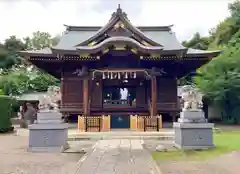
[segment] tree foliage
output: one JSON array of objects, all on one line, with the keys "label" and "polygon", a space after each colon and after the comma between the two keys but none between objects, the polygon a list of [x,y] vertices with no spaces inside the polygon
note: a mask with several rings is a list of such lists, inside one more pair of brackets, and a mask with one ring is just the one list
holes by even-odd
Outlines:
[{"label": "tree foliage", "polygon": [[11,95],[15,96],[24,93],[32,91],[39,91],[37,92],[46,91],[48,87],[49,86],[58,86],[60,82],[53,77],[52,76],[42,72],[42,71],[35,69],[31,70],[22,65],[8,70],[7,72],[3,72],[1,77],[0,78],[0,89],[2,89],[4,94],[7,95]]},{"label": "tree foliage", "polygon": [[36,50],[51,46],[56,45],[59,40],[59,36],[53,37],[47,32],[42,32],[38,31],[34,32],[32,36],[24,38],[23,41],[15,36],[11,36],[2,44],[0,44],[0,67],[1,71],[0,76],[0,88],[5,95],[17,95],[21,94],[25,92],[34,91],[46,91],[48,86],[53,85],[57,85],[59,81],[50,75],[43,72],[35,68],[31,68],[31,71],[28,70],[30,65],[21,57],[19,56],[18,52],[24,50]]},{"label": "tree foliage", "polygon": [[182,44],[186,47],[197,49],[203,50],[207,50],[209,45],[209,41],[208,37],[202,37],[201,38],[200,33],[196,32],[198,33],[195,33],[191,40],[187,41],[184,41]]},{"label": "tree foliage", "polygon": [[21,51],[25,49],[25,45],[24,44],[20,39],[16,38],[16,36],[10,36],[9,38],[5,40],[4,44],[0,44],[0,68],[3,69],[11,68],[12,66],[16,64],[21,64],[22,62],[22,58],[16,53],[19,51]]},{"label": "tree foliage", "polygon": [[[228,122],[235,123],[240,123],[240,115],[239,117],[240,109],[240,24],[240,1],[236,1],[233,3],[229,4],[229,8],[231,16],[227,18],[218,24],[215,28],[210,31],[209,37],[204,37],[204,39],[207,39],[207,44],[208,50],[215,49],[221,49],[224,51],[220,55],[209,63],[199,69],[200,74],[194,78],[194,81],[197,86],[205,95],[208,99],[215,107],[219,108],[222,113],[223,120]],[[184,42],[185,45],[194,48],[198,45],[202,44],[202,38],[197,34],[189,41]],[[197,49],[200,49],[199,45]]]},{"label": "tree foliage", "polygon": [[42,49],[46,47],[53,46],[57,44],[59,40],[59,36],[52,37],[48,32],[44,32],[36,31],[38,32],[34,32],[31,37],[28,37],[24,38],[25,44],[27,50],[38,50]]}]

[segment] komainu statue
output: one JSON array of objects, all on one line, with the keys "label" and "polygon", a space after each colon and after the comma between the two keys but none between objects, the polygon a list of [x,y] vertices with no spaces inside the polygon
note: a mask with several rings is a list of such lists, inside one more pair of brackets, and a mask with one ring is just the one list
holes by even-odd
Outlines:
[{"label": "komainu statue", "polygon": [[59,104],[61,100],[61,96],[60,87],[54,86],[50,86],[48,89],[47,94],[43,96],[42,95],[39,99],[39,110],[42,111],[48,111],[52,110],[57,111],[59,110]]},{"label": "komainu statue", "polygon": [[184,111],[201,111],[203,106],[202,97],[202,95],[194,86],[190,85],[186,85],[182,87],[182,93],[181,98],[183,99],[184,103],[184,105],[182,109]]}]

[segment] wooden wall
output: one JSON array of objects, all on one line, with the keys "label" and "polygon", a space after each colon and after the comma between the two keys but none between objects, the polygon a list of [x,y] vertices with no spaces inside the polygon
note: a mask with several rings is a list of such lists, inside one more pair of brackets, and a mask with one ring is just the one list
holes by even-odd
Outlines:
[{"label": "wooden wall", "polygon": [[157,101],[160,102],[177,102],[177,81],[175,79],[171,78],[159,78],[158,76],[157,81]]},{"label": "wooden wall", "polygon": [[146,86],[142,85],[143,86],[137,86],[136,89],[136,106],[139,107],[145,107],[147,105]]},{"label": "wooden wall", "polygon": [[74,111],[82,112],[83,108],[83,80],[80,78],[75,77],[73,78],[68,78],[66,77],[62,79],[62,84],[63,82],[62,88],[64,88],[60,90],[62,90],[62,108],[60,109],[71,109]]},{"label": "wooden wall", "polygon": [[177,110],[179,109],[178,106],[177,87],[177,80],[173,78],[164,78],[158,77],[157,80],[157,107],[159,111]]},{"label": "wooden wall", "polygon": [[102,87],[103,85],[102,80],[97,81],[95,80],[94,80],[90,82],[90,88],[89,93],[91,102],[90,105],[91,103],[91,108],[101,108],[102,106],[102,95],[103,97],[102,91],[103,91]]}]

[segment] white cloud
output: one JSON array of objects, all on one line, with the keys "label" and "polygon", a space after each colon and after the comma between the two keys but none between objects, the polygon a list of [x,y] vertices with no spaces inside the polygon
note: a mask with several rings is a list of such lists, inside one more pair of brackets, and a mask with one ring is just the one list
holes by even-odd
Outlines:
[{"label": "white cloud", "polygon": [[[63,24],[76,25],[104,25],[109,19],[112,12],[117,9],[95,10],[94,5],[95,6],[99,3],[108,3],[108,0],[67,0],[49,1],[43,4],[38,1],[23,0],[13,1],[10,3],[5,0],[0,0],[0,7],[1,25],[0,30],[0,41],[2,41],[11,35],[15,35],[18,37],[24,37],[29,35],[33,32],[38,30],[43,31],[48,31],[53,35],[58,34],[64,31],[64,27]],[[198,0],[193,1],[187,0],[143,0],[138,3],[140,11],[134,10],[133,3],[131,3],[131,7],[127,6],[127,0],[122,8],[128,13],[130,21],[137,25],[168,25],[173,24],[175,25],[174,30],[180,40],[187,39],[194,33],[198,31],[205,35],[207,34],[209,29],[215,26],[219,21],[224,19],[228,14],[227,4],[232,0]],[[122,1],[116,2],[116,8],[118,3]]]}]

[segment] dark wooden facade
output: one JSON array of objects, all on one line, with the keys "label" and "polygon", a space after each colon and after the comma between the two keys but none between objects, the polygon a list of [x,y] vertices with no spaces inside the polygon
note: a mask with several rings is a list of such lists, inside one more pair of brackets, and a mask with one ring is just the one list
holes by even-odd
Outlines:
[{"label": "dark wooden facade", "polygon": [[[56,77],[61,79],[61,89],[62,93],[61,110],[64,115],[79,114],[86,116],[116,114],[129,115],[131,114],[155,116],[164,113],[173,116],[180,112],[180,108],[177,95],[177,79],[189,73],[207,62],[220,53],[219,51],[205,51],[189,49],[182,46],[177,40],[171,30],[171,26],[155,27],[136,27],[131,24],[126,15],[119,7],[113,14],[107,25],[103,27],[85,27],[67,26],[67,31],[56,47],[48,48],[34,52],[28,51],[22,53],[27,60]],[[134,88],[135,94],[135,103],[130,105],[123,102],[125,101],[104,101],[104,89],[108,87],[130,87]],[[96,29],[95,34],[91,34],[86,38],[78,42],[72,42],[84,31],[85,35],[87,31],[91,32]],[[147,34],[159,32],[159,35],[167,35],[158,41],[154,41],[154,37],[149,38]],[[117,77],[109,77],[109,73],[113,75]],[[129,77],[124,77],[127,72]],[[75,36],[76,32],[80,34]],[[132,73],[134,77],[130,77]]]}]

